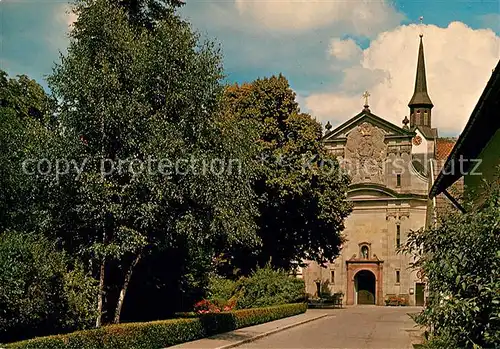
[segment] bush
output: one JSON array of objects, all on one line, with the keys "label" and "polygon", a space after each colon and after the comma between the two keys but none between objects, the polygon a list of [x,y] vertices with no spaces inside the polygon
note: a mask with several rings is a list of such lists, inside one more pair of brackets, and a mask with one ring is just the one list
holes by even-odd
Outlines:
[{"label": "bush", "polygon": [[266,267],[257,269],[250,277],[243,277],[236,281],[225,279],[218,276],[210,278],[208,294],[207,299],[209,303],[204,302],[198,305],[204,305],[207,311],[211,305],[213,309],[218,308],[222,310],[226,307],[232,308],[236,305],[236,309],[246,309],[258,307],[264,307],[305,301],[305,285],[303,280],[290,276],[286,272],[272,269],[268,266]]},{"label": "bush", "polygon": [[208,287],[207,298],[195,304],[194,309],[197,312],[212,312],[229,311],[235,309],[237,302],[242,293],[237,288],[238,283],[235,281],[223,278],[219,276],[210,277]]},{"label": "bush", "polygon": [[237,309],[243,309],[270,306],[304,301],[305,297],[305,285],[303,280],[290,276],[285,271],[277,271],[267,267],[258,269],[249,277],[240,279],[236,289],[241,291],[241,295],[237,301]]},{"label": "bush", "polygon": [[472,203],[467,205],[467,213],[452,213],[436,226],[424,231],[410,233],[405,249],[419,256],[415,268],[421,268],[428,280],[429,292],[428,305],[416,319],[417,323],[427,327],[430,333],[429,346],[448,348],[492,348],[497,346],[500,341],[500,198],[497,188],[487,199],[483,207],[479,209]]},{"label": "bush", "polygon": [[166,320],[146,323],[133,323],[109,326],[98,329],[71,333],[70,334],[39,338],[10,344],[5,347],[9,349],[113,349],[117,348],[124,349],[158,349],[206,337],[215,334],[229,331],[303,313],[306,309],[306,304],[289,304],[273,307],[239,310],[231,312],[215,313],[201,315],[196,318]]},{"label": "bush", "polygon": [[67,261],[64,254],[57,251],[47,239],[26,233],[8,232],[0,234],[0,342],[10,341],[85,328],[95,316],[94,310],[95,290],[91,280],[78,268],[71,272],[67,273]]},{"label": "bush", "polygon": [[89,328],[93,326],[98,314],[96,304],[96,300],[98,292],[98,288],[97,281],[86,274],[81,266],[76,265],[73,270],[65,273],[64,278],[64,296],[66,304],[66,312],[64,316],[64,328],[71,331]]},{"label": "bush", "polygon": [[208,292],[207,299],[214,303],[223,304],[228,302],[235,294],[236,289],[237,285],[237,281],[235,281],[218,276],[214,276],[209,278]]}]

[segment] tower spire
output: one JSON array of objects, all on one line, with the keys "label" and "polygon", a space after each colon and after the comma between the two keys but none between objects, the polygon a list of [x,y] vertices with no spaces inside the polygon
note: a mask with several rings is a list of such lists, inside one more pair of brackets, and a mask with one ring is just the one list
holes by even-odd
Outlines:
[{"label": "tower spire", "polygon": [[413,96],[409,102],[409,106],[426,104],[432,107],[433,105],[428,94],[427,90],[426,75],[425,64],[423,43],[422,34],[421,34],[418,56],[416,76],[414,92]]},{"label": "tower spire", "polygon": [[[431,119],[430,115],[433,104],[428,94],[427,88],[426,75],[423,41],[423,35],[421,32],[420,37],[420,41],[418,54],[416,75],[414,93],[408,105],[410,108],[410,127],[417,126],[431,126]],[[419,18],[422,22],[423,17]]]}]

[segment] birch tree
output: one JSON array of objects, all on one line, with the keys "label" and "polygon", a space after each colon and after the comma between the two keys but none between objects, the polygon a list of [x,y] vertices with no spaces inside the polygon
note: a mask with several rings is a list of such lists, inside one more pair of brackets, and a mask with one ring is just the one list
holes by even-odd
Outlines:
[{"label": "birch tree", "polygon": [[76,150],[73,155],[83,167],[82,173],[70,173],[75,183],[73,189],[65,191],[63,203],[59,204],[61,215],[57,235],[83,259],[88,259],[100,286],[97,327],[104,321],[119,322],[129,283],[142,257],[160,244],[175,244],[179,235],[206,247],[207,254],[215,253],[218,247],[237,243],[255,244],[253,195],[249,180],[253,175],[252,150],[246,131],[222,116],[218,110],[222,89],[220,81],[222,77],[221,57],[216,46],[209,42],[202,42],[189,25],[178,17],[172,4],[165,2],[165,11],[156,12],[147,26],[141,26],[132,20],[131,9],[120,2],[102,0],[77,2],[74,10],[79,17],[70,34],[70,43],[67,55],[63,56],[50,79],[50,86],[60,101],[60,120],[66,138],[73,140]]}]

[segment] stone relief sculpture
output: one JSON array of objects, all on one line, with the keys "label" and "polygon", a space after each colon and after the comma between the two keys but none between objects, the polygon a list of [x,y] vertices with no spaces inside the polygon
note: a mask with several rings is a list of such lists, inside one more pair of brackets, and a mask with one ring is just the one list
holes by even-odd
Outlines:
[{"label": "stone relief sculpture", "polygon": [[387,157],[387,145],[384,140],[385,140],[384,132],[379,128],[367,122],[364,122],[355,128],[348,134],[347,138],[344,163],[352,179],[352,183],[367,182],[384,183],[385,161]]}]

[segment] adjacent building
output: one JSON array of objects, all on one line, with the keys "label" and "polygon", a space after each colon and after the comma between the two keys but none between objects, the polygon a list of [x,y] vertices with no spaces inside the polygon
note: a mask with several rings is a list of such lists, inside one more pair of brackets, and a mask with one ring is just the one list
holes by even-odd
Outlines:
[{"label": "adjacent building", "polygon": [[[463,181],[465,193],[474,196],[479,205],[487,195],[484,181],[491,183],[499,182],[500,150],[500,60],[491,76],[462,133],[447,158],[442,170],[437,176],[430,191],[429,195],[435,202],[434,198],[444,194],[457,208],[463,211],[464,209],[460,204],[460,200],[450,188],[458,182]],[[438,204],[435,209],[439,209]]]}]

